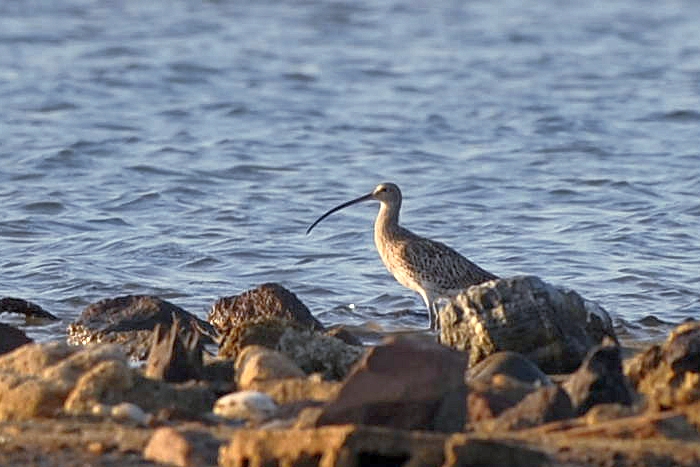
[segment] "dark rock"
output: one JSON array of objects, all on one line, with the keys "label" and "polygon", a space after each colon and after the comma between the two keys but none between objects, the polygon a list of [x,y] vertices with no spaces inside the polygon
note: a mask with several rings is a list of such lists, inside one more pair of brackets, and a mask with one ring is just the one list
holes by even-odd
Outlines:
[{"label": "dark rock", "polygon": [[22,299],[8,297],[0,298],[0,313],[12,313],[25,315],[26,319],[34,319],[59,320],[59,318],[44,310],[40,306]]},{"label": "dark rock", "polygon": [[574,371],[578,367],[589,350],[602,341],[605,336],[615,336],[611,321],[605,310],[593,303],[585,300],[575,292],[560,290],[533,276],[521,276],[505,279],[499,279],[471,287],[455,297],[439,312],[440,326],[440,341],[444,344],[459,350],[470,351],[470,366],[476,364],[487,356],[499,351],[508,350],[521,353],[547,373],[558,373]]},{"label": "dark rock", "polygon": [[330,327],[326,330],[325,335],[337,338],[350,345],[358,346],[362,346],[363,344],[361,340],[351,332],[343,325],[338,325]]},{"label": "dark rock", "polygon": [[25,344],[33,342],[22,330],[16,328],[6,324],[0,323],[0,355],[11,351]]},{"label": "dark rock", "polygon": [[592,406],[599,404],[618,403],[630,406],[633,400],[623,372],[619,345],[604,345],[593,348],[578,370],[567,378],[563,385],[579,415],[584,415]]},{"label": "dark rock", "polygon": [[653,345],[648,349],[635,357],[627,364],[626,373],[630,381],[637,391],[645,395],[648,403],[653,406],[664,408],[687,404],[700,400],[700,322],[689,322],[681,325],[672,331],[666,341],[659,345]]},{"label": "dark rock", "polygon": [[502,351],[490,355],[469,369],[468,374],[469,381],[483,381],[487,383],[492,380],[495,375],[504,375],[522,382],[533,384],[549,385],[553,384],[550,378],[543,372],[533,362],[516,352]]},{"label": "dark rock", "polygon": [[183,328],[178,318],[173,316],[172,323],[168,328],[160,323],[156,325],[144,373],[147,377],[172,382],[179,382],[202,379],[204,374],[202,358],[203,348],[199,338],[199,331]]},{"label": "dark rock", "polygon": [[496,374],[491,380],[478,380],[468,381],[467,412],[469,423],[472,424],[497,417],[506,410],[516,405],[528,395],[537,390],[540,387],[533,384],[525,383],[501,374]]},{"label": "dark rock", "polygon": [[78,320],[68,326],[68,340],[71,344],[80,345],[97,342],[119,343],[132,358],[145,359],[150,348],[154,329],[158,323],[170,328],[174,317],[180,320],[183,329],[201,333],[203,343],[214,343],[215,332],[211,325],[173,304],[152,296],[122,296],[93,303],[85,309]]},{"label": "dark rock", "polygon": [[275,283],[267,283],[236,296],[223,297],[215,302],[208,317],[209,322],[220,332],[224,334],[232,327],[248,320],[262,318],[278,318],[297,323],[302,326],[322,331],[323,326],[310,312],[308,308],[291,292],[280,285]]},{"label": "dark rock", "polygon": [[504,411],[494,422],[490,428],[495,431],[517,430],[537,426],[542,424],[574,417],[576,414],[568,395],[561,387],[554,385],[552,386],[542,387],[529,394],[515,406]]},{"label": "dark rock", "polygon": [[351,423],[392,427],[410,430],[415,429],[454,432],[462,430],[466,416],[466,387],[464,380],[466,365],[466,355],[435,343],[404,337],[391,338],[383,345],[372,348],[356,366],[343,384],[337,399],[327,404],[318,419],[317,426]]}]

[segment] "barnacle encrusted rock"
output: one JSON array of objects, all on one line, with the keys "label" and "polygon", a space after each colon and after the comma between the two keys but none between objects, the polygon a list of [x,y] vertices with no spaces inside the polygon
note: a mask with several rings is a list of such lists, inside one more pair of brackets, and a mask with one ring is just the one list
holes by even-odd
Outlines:
[{"label": "barnacle encrusted rock", "polygon": [[439,312],[440,328],[440,341],[444,344],[459,350],[467,350],[470,354],[470,365],[477,363],[490,354],[505,350],[519,352],[531,360],[547,373],[569,372],[575,370],[592,347],[601,343],[605,335],[616,339],[610,318],[602,307],[584,299],[574,291],[564,291],[544,282],[535,276],[519,276],[490,281],[469,288],[451,299]]}]

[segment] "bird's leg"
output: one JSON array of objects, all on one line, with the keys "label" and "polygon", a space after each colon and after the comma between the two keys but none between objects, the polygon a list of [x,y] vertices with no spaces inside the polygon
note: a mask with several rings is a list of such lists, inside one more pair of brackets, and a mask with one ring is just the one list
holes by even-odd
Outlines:
[{"label": "bird's leg", "polygon": [[437,330],[438,326],[437,319],[437,314],[436,305],[435,301],[431,300],[428,307],[429,318],[430,328],[431,331]]}]

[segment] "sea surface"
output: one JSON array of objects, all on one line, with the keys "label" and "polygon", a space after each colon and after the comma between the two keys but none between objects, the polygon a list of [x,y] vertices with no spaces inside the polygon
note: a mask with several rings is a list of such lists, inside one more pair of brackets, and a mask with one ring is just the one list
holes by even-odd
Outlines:
[{"label": "sea surface", "polygon": [[640,339],[653,338],[660,322],[677,323],[700,315],[700,1],[471,1],[311,0],[301,1],[69,0],[43,1],[0,1],[0,295],[32,300],[63,320],[49,325],[28,324],[16,316],[0,315],[38,340],[57,339],[90,302],[127,294],[156,294],[204,318],[217,297],[236,294],[265,282],[279,282],[291,290],[326,324],[344,323],[384,333],[427,328],[427,316],[420,297],[396,283],[380,262],[371,235],[377,204],[358,205],[332,215],[306,237],[306,227],[327,209],[370,191],[378,182],[393,181],[404,191],[402,223],[417,233],[446,243],[500,277],[531,273],[597,301],[611,313],[622,332]]}]

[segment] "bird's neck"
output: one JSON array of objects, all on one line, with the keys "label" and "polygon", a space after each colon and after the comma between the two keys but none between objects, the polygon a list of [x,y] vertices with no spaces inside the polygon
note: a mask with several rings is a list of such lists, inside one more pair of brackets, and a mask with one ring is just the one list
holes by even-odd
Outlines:
[{"label": "bird's neck", "polygon": [[399,230],[399,217],[400,205],[396,205],[390,206],[384,203],[381,203],[378,215],[376,219],[374,229],[375,241],[380,238],[390,238],[396,235]]}]

